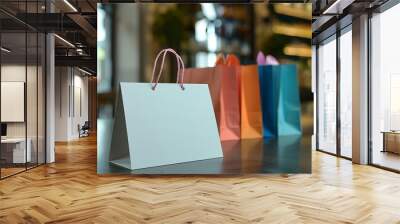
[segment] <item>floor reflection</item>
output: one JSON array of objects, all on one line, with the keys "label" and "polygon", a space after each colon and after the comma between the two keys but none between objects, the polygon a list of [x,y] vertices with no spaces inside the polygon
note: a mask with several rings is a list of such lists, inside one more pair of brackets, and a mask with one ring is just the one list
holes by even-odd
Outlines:
[{"label": "floor reflection", "polygon": [[270,139],[245,139],[234,141],[223,141],[222,144],[224,157],[220,158],[162,166],[135,170],[132,171],[109,163],[110,133],[106,133],[107,127],[112,127],[112,122],[104,120],[98,123],[98,158],[97,169],[99,174],[114,174],[118,173],[127,174],[235,174],[280,173],[311,173],[311,136],[288,136]]}]

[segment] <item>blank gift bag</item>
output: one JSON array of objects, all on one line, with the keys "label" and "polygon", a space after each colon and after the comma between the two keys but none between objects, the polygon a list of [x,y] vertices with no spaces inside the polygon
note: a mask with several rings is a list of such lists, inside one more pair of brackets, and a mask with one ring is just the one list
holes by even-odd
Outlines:
[{"label": "blank gift bag", "polygon": [[262,138],[263,136],[262,132],[263,128],[262,117],[261,105],[259,85],[258,65],[241,65],[240,82],[240,98],[241,120],[241,138]]},{"label": "blank gift bag", "polygon": [[269,137],[285,135],[301,135],[301,125],[300,120],[301,112],[299,92],[299,82],[298,82],[296,65],[290,64],[286,64],[282,65],[259,65],[259,76],[261,99],[263,118],[263,131],[264,137]]},{"label": "blank gift bag", "polygon": [[[194,161],[221,157],[223,156],[211,100],[207,85],[201,84],[184,84],[184,64],[179,55],[171,49],[166,49],[157,54],[153,70],[152,83],[120,83],[120,89],[111,146],[110,158],[112,163],[121,166],[131,169],[138,169]],[[170,84],[158,83],[163,66],[165,57],[167,52],[171,52],[176,56],[178,63],[178,76],[176,84]],[[156,64],[162,54],[162,63],[156,79],[155,75]]]},{"label": "blank gift bag", "polygon": [[222,65],[216,65],[218,66],[207,68],[194,68],[186,69],[185,72],[184,83],[195,83],[208,84],[218,125],[221,140],[231,140],[240,139],[240,118],[239,97],[238,76],[240,71],[238,67]]}]

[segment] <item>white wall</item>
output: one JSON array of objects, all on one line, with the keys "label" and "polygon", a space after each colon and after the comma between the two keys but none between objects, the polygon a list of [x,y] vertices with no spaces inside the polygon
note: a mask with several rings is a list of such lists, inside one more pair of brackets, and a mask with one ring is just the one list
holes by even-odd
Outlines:
[{"label": "white wall", "polygon": [[[56,85],[55,98],[55,141],[67,141],[79,138],[78,125],[83,125],[88,119],[88,78],[81,72],[78,69],[69,67],[56,67],[56,80],[55,87]],[[80,105],[81,107],[81,113],[80,110]]]},{"label": "white wall", "polygon": [[[36,77],[36,66],[29,66],[26,68],[25,65],[10,64],[1,66],[1,81],[8,82],[14,81],[23,82],[27,83],[25,79],[26,77],[26,69],[28,76],[29,86],[36,86],[36,81],[30,76],[33,75]],[[30,128],[31,127],[36,130],[36,121],[37,117],[36,113],[32,113],[32,111],[36,111],[36,88],[27,88],[27,106],[32,107],[28,111],[27,115],[28,125],[28,129]],[[25,122],[7,122],[7,137],[25,137]],[[7,110],[7,108],[0,108],[3,110]],[[28,136],[29,136],[30,130],[28,130]]]},{"label": "white wall", "polygon": [[[2,65],[1,68],[1,81],[6,81],[4,82],[12,81],[25,82],[26,69],[25,65]],[[25,137],[25,123],[23,122],[10,122],[12,123],[7,123],[7,136],[10,137]],[[28,71],[32,69],[32,67],[28,67]],[[5,110],[8,108],[1,108],[1,110]]]},{"label": "white wall", "polygon": [[68,141],[69,126],[68,122],[69,114],[69,94],[68,96],[69,90],[70,78],[69,74],[70,72],[69,68],[65,67],[56,67],[55,70],[55,141]]},{"label": "white wall", "polygon": [[[44,163],[45,137],[44,139],[45,132],[44,128],[45,124],[44,109],[44,92],[45,94],[43,75],[41,66],[38,67],[29,65],[26,68],[25,64],[5,64],[1,66],[1,82],[24,82],[26,85],[26,109],[24,105],[19,112],[25,113],[26,111],[27,119],[21,122],[5,122],[7,125],[7,137],[12,138],[24,138],[25,134],[29,140],[31,149],[32,161],[35,162],[37,157],[40,163]],[[10,108],[3,108],[0,110],[13,110]],[[24,94],[24,90],[22,90],[21,94]],[[2,95],[2,98],[7,96]],[[7,111],[12,113],[12,111]]]},{"label": "white wall", "polygon": [[[88,104],[89,106],[88,99],[88,76],[82,77],[80,72],[77,76],[75,72],[74,78],[74,84],[73,82],[74,88],[73,96],[74,102],[74,107],[72,108],[71,133],[72,138],[77,138],[79,137],[78,128],[77,129],[78,124],[83,125],[85,121],[88,121]],[[76,72],[77,70],[74,71]]]}]

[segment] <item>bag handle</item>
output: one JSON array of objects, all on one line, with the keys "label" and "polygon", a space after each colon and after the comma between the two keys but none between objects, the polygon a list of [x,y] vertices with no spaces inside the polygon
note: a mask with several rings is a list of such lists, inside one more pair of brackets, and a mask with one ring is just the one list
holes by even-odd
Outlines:
[{"label": "bag handle", "polygon": [[[180,86],[183,91],[185,89],[183,84],[184,68],[185,70],[184,64],[182,59],[173,49],[169,48],[168,48],[160,51],[157,56],[154,63],[153,69],[151,82],[152,84],[152,90],[156,90],[155,89],[159,82],[163,68],[166,54],[169,52],[175,55],[177,60],[177,70],[178,68],[177,75],[177,79],[176,83],[179,83]],[[161,55],[162,53],[163,55],[161,65],[156,80],[155,77],[155,72],[158,62],[158,60]],[[181,67],[182,69],[182,73],[180,73],[181,71]]]}]

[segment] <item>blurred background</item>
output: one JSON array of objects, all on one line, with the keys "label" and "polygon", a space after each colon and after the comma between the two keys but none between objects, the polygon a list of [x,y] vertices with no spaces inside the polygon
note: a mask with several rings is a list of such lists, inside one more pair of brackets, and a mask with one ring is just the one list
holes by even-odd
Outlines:
[{"label": "blurred background", "polygon": [[[210,3],[192,4],[98,4],[98,41],[97,48],[98,66],[97,70],[98,92],[98,119],[107,119],[112,118],[118,89],[118,85],[120,81],[141,82],[149,82],[156,54],[162,49],[168,47],[176,49],[183,59],[186,67],[207,67],[214,66],[218,53],[232,53],[239,57],[241,64],[256,64],[257,52],[262,51],[265,55],[270,54],[276,57],[280,63],[292,63],[297,64],[301,95],[303,132],[311,135],[313,120],[313,99],[311,89],[311,30],[312,8],[311,4],[293,3],[271,4],[214,4]],[[175,61],[169,57],[160,82],[175,82]]]}]

